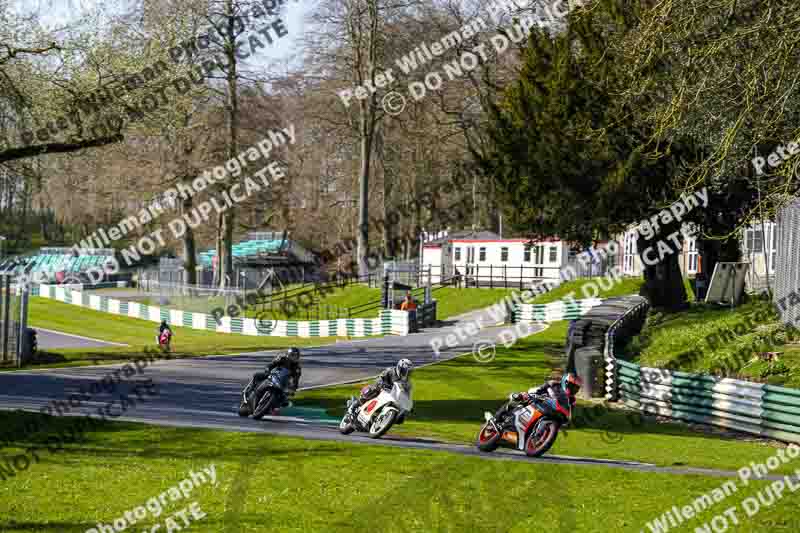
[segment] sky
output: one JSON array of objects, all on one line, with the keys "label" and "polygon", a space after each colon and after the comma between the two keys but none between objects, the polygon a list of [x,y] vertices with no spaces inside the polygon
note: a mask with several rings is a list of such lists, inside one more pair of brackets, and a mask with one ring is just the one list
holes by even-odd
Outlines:
[{"label": "sky", "polygon": [[[138,5],[141,0],[11,0],[11,5],[20,13],[26,13],[39,12],[44,25],[50,28],[55,28],[78,21],[85,15],[92,12],[98,5],[115,6],[121,9]],[[290,0],[287,5],[285,24],[289,31],[289,35],[285,38],[278,40],[273,46],[259,51],[258,55],[265,61],[286,58],[299,50],[298,37],[302,35],[303,21],[310,7],[310,2],[303,3],[298,0]]]}]

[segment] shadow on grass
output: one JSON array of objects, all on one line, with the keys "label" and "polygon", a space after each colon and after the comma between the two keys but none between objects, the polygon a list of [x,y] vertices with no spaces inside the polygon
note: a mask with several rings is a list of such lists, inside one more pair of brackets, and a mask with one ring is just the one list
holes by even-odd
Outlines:
[{"label": "shadow on grass", "polygon": [[[74,442],[65,444],[62,451],[49,452],[42,456],[42,460],[61,461],[65,451],[69,456],[69,462],[88,456],[115,458],[126,458],[214,460],[220,460],[220,435],[217,431],[201,428],[183,428],[152,426],[122,422],[99,422],[94,428],[87,431]],[[73,428],[77,417],[52,417],[34,413],[16,412],[0,412],[0,424],[4,429],[0,437],[8,443],[9,447],[25,449],[36,446],[45,451],[50,436],[68,432],[69,428]],[[257,433],[247,433],[243,435],[232,433],[223,433],[225,461],[249,461],[254,457],[299,455],[311,453],[311,449],[293,440],[289,445],[278,437]],[[314,442],[312,454],[341,454],[341,446],[335,443]],[[34,420],[39,420],[41,430],[33,433],[25,432],[26,426]],[[4,452],[8,458],[14,453]],[[242,437],[241,439],[232,439],[234,435]]]}]

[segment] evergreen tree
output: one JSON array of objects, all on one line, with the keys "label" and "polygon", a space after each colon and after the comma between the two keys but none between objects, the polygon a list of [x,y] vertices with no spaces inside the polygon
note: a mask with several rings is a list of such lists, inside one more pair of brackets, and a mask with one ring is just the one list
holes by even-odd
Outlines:
[{"label": "evergreen tree", "polygon": [[[657,212],[679,198],[672,178],[698,157],[693,143],[683,139],[663,141],[641,120],[641,113],[619,98],[625,65],[615,59],[609,42],[636,28],[637,8],[630,2],[606,1],[597,9],[575,12],[570,17],[565,31],[554,36],[545,29],[534,29],[522,51],[522,66],[517,80],[507,88],[503,100],[493,111],[492,134],[496,150],[484,163],[505,199],[506,214],[514,227],[535,237],[558,235],[562,239],[584,246],[622,231]],[[667,237],[679,229],[679,222],[659,226],[656,236],[649,241],[639,237],[639,254],[661,239],[673,253],[663,255],[657,264],[649,265],[643,260],[645,280],[643,291],[654,307],[676,310],[686,306],[686,296],[678,262],[679,246]]]}]

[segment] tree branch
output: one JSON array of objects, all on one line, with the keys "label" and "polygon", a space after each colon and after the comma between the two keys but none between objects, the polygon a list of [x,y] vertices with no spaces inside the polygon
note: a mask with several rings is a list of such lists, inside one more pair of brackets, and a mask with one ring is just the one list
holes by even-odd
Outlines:
[{"label": "tree branch", "polygon": [[0,152],[0,163],[47,154],[60,153],[66,153],[78,151],[88,148],[99,147],[119,142],[125,138],[121,133],[113,136],[94,139],[71,143],[53,143],[34,145],[8,149]]}]

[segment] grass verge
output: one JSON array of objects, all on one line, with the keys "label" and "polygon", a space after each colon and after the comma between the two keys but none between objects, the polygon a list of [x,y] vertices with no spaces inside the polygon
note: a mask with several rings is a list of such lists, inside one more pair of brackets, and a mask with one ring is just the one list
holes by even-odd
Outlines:
[{"label": "grass verge", "polygon": [[[167,497],[158,517],[148,511],[129,531],[150,531],[156,523],[166,532],[170,516],[181,527],[169,531],[255,532],[268,530],[286,532],[375,532],[379,514],[381,532],[453,532],[520,533],[536,530],[596,532],[638,532],[674,505],[682,506],[722,485],[721,478],[637,472],[593,466],[495,461],[446,453],[211,430],[157,427],[123,423],[108,423],[79,444],[69,444],[56,454],[45,453],[25,471],[0,482],[0,530],[10,533],[79,533],[111,522],[144,505],[194,473],[213,466],[218,484],[212,486],[209,479],[192,490],[187,499]],[[756,482],[739,488],[725,500],[686,523],[682,531],[693,531],[730,506],[739,506],[737,531],[798,531],[800,519],[790,494],[748,519],[739,504],[767,484]],[[175,513],[195,501],[205,517],[190,522],[188,528]],[[0,412],[0,425],[7,429],[29,415]],[[2,448],[2,461],[32,443],[14,442],[19,448]],[[609,504],[609,498],[626,504]]]}]

